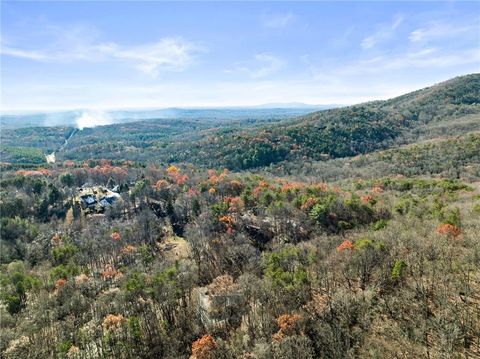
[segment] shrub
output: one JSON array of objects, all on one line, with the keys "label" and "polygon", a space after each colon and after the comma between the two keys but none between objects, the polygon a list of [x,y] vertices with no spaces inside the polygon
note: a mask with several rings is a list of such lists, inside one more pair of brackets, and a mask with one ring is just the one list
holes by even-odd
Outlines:
[{"label": "shrub", "polygon": [[442,222],[457,227],[461,227],[460,211],[458,208],[454,208],[443,212],[442,217]]},{"label": "shrub", "polygon": [[53,249],[52,253],[55,264],[66,264],[70,258],[72,258],[78,250],[78,249],[75,245],[71,244],[67,244],[63,245]]},{"label": "shrub", "polygon": [[407,264],[402,260],[396,260],[392,268],[391,275],[392,280],[397,281],[403,277],[404,271],[407,267]]},{"label": "shrub", "polygon": [[384,243],[369,239],[360,239],[354,242],[354,249],[359,250],[370,248],[374,249],[375,250],[380,250],[384,248]]},{"label": "shrub", "polygon": [[80,268],[74,264],[70,263],[68,264],[62,264],[53,268],[50,274],[51,280],[55,281],[62,278],[67,279],[68,277],[75,276],[79,274],[80,274]]},{"label": "shrub", "polygon": [[306,271],[303,265],[299,261],[299,253],[297,249],[293,248],[286,248],[281,251],[269,254],[266,258],[267,266],[265,272],[266,277],[270,279],[275,286],[289,290],[293,289],[298,286],[303,285],[308,283],[308,279]]},{"label": "shrub", "polygon": [[372,228],[374,231],[378,231],[387,227],[388,223],[388,221],[384,219],[380,219],[372,224]]},{"label": "shrub", "polygon": [[475,204],[473,207],[473,211],[478,214],[480,214],[480,204]]}]

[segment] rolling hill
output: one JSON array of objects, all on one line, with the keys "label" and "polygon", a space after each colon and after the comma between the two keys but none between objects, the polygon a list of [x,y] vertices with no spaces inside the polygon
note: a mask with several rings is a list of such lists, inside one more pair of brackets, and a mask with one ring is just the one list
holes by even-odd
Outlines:
[{"label": "rolling hill", "polygon": [[[107,159],[146,161],[160,163],[175,163],[186,162],[205,167],[220,166],[235,170],[251,169],[267,166],[284,161],[313,160],[324,160],[354,156],[430,138],[460,135],[480,129],[480,74],[472,74],[453,79],[385,101],[376,101],[347,107],[324,110],[301,116],[285,117],[285,113],[257,118],[246,117],[227,120],[221,117],[221,112],[208,114],[215,117],[191,119],[192,113],[185,112],[180,119],[153,119],[148,121],[113,124],[78,131],[65,148],[56,156],[61,160],[84,160],[101,155]],[[2,131],[2,152],[5,162],[29,162],[25,155],[29,147],[37,148],[32,153],[32,163],[39,163],[39,150],[45,153],[52,151],[65,140],[74,128],[24,128]],[[15,148],[21,137],[22,148]],[[58,138],[53,137],[58,131]]]}]

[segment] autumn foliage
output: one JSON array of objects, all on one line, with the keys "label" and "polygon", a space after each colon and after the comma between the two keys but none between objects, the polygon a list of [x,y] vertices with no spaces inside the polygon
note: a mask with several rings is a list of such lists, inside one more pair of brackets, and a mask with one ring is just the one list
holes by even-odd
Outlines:
[{"label": "autumn foliage", "polygon": [[85,274],[83,273],[75,277],[75,284],[78,285],[79,285],[88,281],[89,279],[89,277]]},{"label": "autumn foliage", "polygon": [[157,190],[161,190],[168,187],[169,183],[165,180],[161,179],[163,180],[159,180],[156,182],[156,186],[155,186]]},{"label": "autumn foliage", "polygon": [[361,196],[361,200],[362,202],[367,204],[375,202],[374,201],[374,197],[371,195],[367,195],[369,194]]},{"label": "autumn foliage", "polygon": [[67,284],[67,280],[63,278],[58,279],[55,283],[55,289],[58,290]]},{"label": "autumn foliage", "polygon": [[195,188],[189,188],[187,192],[188,195],[191,196],[195,196],[199,195],[199,191]]},{"label": "autumn foliage", "polygon": [[111,239],[115,241],[119,241],[121,240],[121,236],[120,233],[115,231],[115,232],[112,233],[110,237],[111,237]]},{"label": "autumn foliage", "polygon": [[59,234],[58,233],[56,234],[52,237],[52,244],[57,245],[61,242],[61,238]]},{"label": "autumn foliage", "polygon": [[119,271],[112,265],[107,265],[104,270],[101,274],[102,278],[105,280],[113,279],[122,277],[124,275]]},{"label": "autumn foliage", "polygon": [[170,165],[167,169],[167,173],[171,174],[176,173],[180,172],[179,171],[179,170],[176,166],[172,165]]},{"label": "autumn foliage", "polygon": [[278,332],[273,335],[273,339],[277,341],[282,340],[284,337],[292,335],[299,334],[301,330],[301,323],[302,317],[297,314],[284,314],[277,318],[277,324],[280,328]]},{"label": "autumn foliage", "polygon": [[177,174],[179,175],[175,176],[175,180],[178,186],[179,185],[184,185],[189,178],[187,175],[183,175]]},{"label": "autumn foliage", "polygon": [[302,188],[303,186],[303,184],[299,183],[286,183],[281,187],[281,191],[283,192],[287,192],[295,190],[298,190]]},{"label": "autumn foliage", "polygon": [[39,169],[37,170],[19,170],[16,172],[19,176],[20,175],[27,177],[42,176],[52,176],[52,171],[51,171],[47,169]]},{"label": "autumn foliage", "polygon": [[135,252],[136,251],[136,247],[131,245],[127,245],[122,249],[122,253],[125,254],[130,254]]},{"label": "autumn foliage", "polygon": [[437,227],[437,233],[439,234],[451,236],[455,238],[456,238],[461,235],[461,230],[457,226],[450,224],[442,224]]},{"label": "autumn foliage", "polygon": [[219,219],[220,222],[225,224],[226,226],[227,232],[229,233],[233,232],[234,224],[235,226],[235,221],[233,217],[229,215],[224,215],[226,216],[221,216]]},{"label": "autumn foliage", "polygon": [[240,211],[242,208],[242,201],[240,197],[226,197],[224,201],[228,203],[229,205],[229,211],[234,212]]},{"label": "autumn foliage", "polygon": [[343,251],[349,249],[349,250],[353,250],[354,248],[354,246],[352,242],[348,240],[346,240],[340,244],[337,248],[337,251]]},{"label": "autumn foliage", "polygon": [[264,187],[258,186],[253,189],[253,194],[258,197],[263,191]]},{"label": "autumn foliage", "polygon": [[269,186],[268,182],[267,182],[263,180],[262,180],[258,182],[259,187],[266,188],[270,187]]},{"label": "autumn foliage", "polygon": [[308,210],[315,205],[318,201],[316,198],[310,197],[305,202],[301,207],[302,210]]},{"label": "autumn foliage", "polygon": [[189,359],[214,359],[214,352],[217,346],[214,338],[210,335],[205,335],[192,343],[192,355]]},{"label": "autumn foliage", "polygon": [[119,315],[110,314],[105,317],[103,321],[102,326],[105,330],[111,331],[120,328],[123,323],[127,321],[126,320],[123,315],[119,314]]},{"label": "autumn foliage", "polygon": [[119,183],[124,180],[128,173],[126,169],[117,166],[113,166],[107,161],[101,161],[101,166],[96,166],[93,168],[89,168],[88,166],[84,166],[89,174],[93,176],[103,176],[107,178],[111,177],[115,178]]},{"label": "autumn foliage", "polygon": [[211,294],[224,294],[229,293],[236,290],[238,286],[234,283],[233,277],[230,275],[226,274],[215,278],[212,282],[212,283],[207,286],[208,292]]}]

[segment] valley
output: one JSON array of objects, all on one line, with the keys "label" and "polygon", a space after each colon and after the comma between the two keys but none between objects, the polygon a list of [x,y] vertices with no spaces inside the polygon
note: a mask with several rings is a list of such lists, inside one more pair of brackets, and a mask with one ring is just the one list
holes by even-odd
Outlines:
[{"label": "valley", "polygon": [[[397,98],[285,117],[274,115],[263,118],[222,119],[178,118],[119,123],[80,130],[70,126],[2,128],[1,195],[1,351],[4,358],[308,358],[408,358],[477,357],[480,353],[479,289],[480,205],[480,74],[459,77]],[[55,153],[55,163],[47,163],[44,154]]]}]

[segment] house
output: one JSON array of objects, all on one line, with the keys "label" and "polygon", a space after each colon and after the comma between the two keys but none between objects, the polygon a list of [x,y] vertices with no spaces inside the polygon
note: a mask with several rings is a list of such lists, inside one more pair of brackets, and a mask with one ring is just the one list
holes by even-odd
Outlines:
[{"label": "house", "polygon": [[114,204],[121,196],[117,193],[112,192],[105,196],[101,197],[99,202],[101,206],[106,207],[108,207]]},{"label": "house", "polygon": [[111,191],[103,187],[89,187],[85,186],[79,189],[80,194],[77,200],[80,204],[83,210],[88,210],[89,213],[102,213],[107,208],[111,206],[116,202],[122,199],[120,194]]},{"label": "house", "polygon": [[88,208],[94,207],[97,202],[96,197],[92,194],[88,194],[80,196],[80,202],[83,209]]}]

